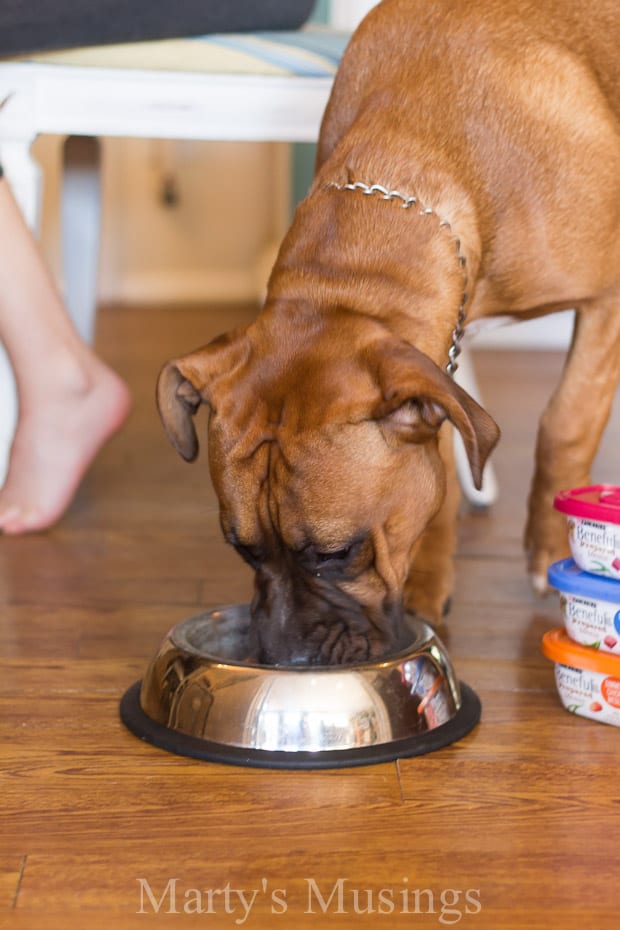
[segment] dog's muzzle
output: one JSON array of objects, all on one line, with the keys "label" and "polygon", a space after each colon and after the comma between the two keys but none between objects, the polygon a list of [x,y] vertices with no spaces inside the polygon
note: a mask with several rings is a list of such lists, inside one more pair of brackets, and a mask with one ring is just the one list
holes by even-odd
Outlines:
[{"label": "dog's muzzle", "polygon": [[263,566],[256,571],[254,598],[251,607],[253,634],[258,646],[259,661],[264,664],[291,665],[347,665],[372,660],[391,651],[398,644],[403,618],[403,604],[384,603],[378,611],[359,603],[336,585],[315,576],[301,578],[292,574],[284,574]]}]

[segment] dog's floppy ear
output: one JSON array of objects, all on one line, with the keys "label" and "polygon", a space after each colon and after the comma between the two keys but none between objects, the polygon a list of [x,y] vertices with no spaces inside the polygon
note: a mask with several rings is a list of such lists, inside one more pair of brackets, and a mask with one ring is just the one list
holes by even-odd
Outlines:
[{"label": "dog's floppy ear", "polygon": [[435,435],[444,419],[450,420],[462,436],[476,489],[482,487],[482,474],[486,460],[499,439],[499,427],[486,411],[427,356],[409,344],[392,341],[387,347],[383,347],[378,368],[378,378],[382,396],[374,411],[375,419],[381,419],[385,427],[406,441],[423,442]]},{"label": "dog's floppy ear", "polygon": [[217,338],[207,345],[187,355],[172,360],[165,364],[158,377],[156,393],[157,405],[164,427],[173,446],[186,461],[191,462],[197,457],[199,445],[193,418],[201,404],[212,405],[213,388],[217,380],[235,368],[246,357],[245,340],[235,332]]}]

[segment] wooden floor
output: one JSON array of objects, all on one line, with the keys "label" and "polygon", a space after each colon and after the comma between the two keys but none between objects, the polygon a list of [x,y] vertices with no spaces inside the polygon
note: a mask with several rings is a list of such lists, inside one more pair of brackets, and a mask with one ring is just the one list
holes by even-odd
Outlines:
[{"label": "wooden floor", "polygon": [[[558,704],[551,667],[539,651],[542,632],[560,622],[556,599],[538,602],[528,590],[520,542],[537,416],[560,371],[562,360],[555,354],[479,354],[478,369],[487,405],[505,430],[495,459],[502,497],[491,513],[464,513],[458,564],[458,583],[446,641],[458,675],[478,692],[484,705],[481,724],[458,744],[425,757],[355,769],[305,772],[246,769],[187,760],[145,745],[124,729],[118,718],[119,697],[143,672],[166,629],[203,606],[249,598],[251,574],[220,538],[217,513],[204,459],[192,467],[178,459],[166,441],[154,408],[153,387],[161,362],[248,318],[248,309],[102,311],[98,346],[134,388],[135,410],[128,425],[99,458],[62,523],[46,535],[0,541],[0,674],[2,763],[0,865],[0,926],[10,928],[134,928],[165,919],[166,927],[443,927],[605,930],[619,925],[620,730],[568,715]],[[615,414],[594,477],[618,483],[620,421]]]}]

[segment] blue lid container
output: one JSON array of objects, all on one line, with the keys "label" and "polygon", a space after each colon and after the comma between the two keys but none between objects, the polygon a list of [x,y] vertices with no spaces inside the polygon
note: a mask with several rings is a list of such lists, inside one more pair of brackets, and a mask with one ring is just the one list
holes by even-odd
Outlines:
[{"label": "blue lid container", "polygon": [[598,600],[606,600],[620,605],[620,582],[606,577],[582,571],[571,558],[566,558],[551,565],[548,571],[548,580],[550,585],[560,591],[576,594]]},{"label": "blue lid container", "polygon": [[570,638],[577,643],[595,649],[620,655],[620,581],[582,571],[571,558],[554,563],[548,570],[549,584],[560,592],[560,603],[566,629]]}]

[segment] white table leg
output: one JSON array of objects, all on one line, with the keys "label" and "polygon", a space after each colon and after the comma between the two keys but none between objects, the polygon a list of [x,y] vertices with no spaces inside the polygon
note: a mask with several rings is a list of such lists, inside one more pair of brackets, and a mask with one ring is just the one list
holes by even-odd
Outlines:
[{"label": "white table leg", "polygon": [[68,311],[82,339],[92,345],[95,330],[99,252],[100,206],[100,145],[97,139],[69,137],[64,146],[61,213],[64,295]]}]

